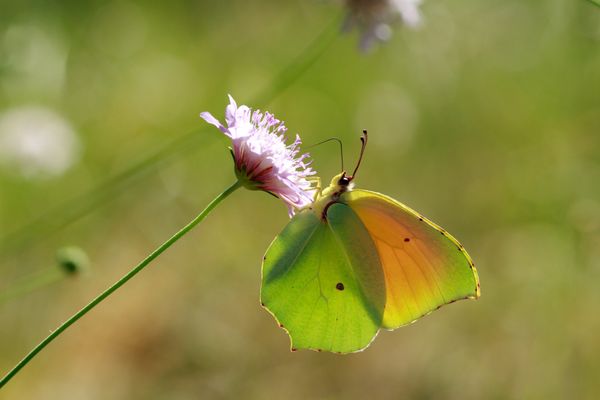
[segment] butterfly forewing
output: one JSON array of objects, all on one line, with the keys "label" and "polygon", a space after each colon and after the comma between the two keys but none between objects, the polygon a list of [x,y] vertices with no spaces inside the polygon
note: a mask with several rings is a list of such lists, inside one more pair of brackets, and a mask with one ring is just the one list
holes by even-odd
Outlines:
[{"label": "butterfly forewing", "polygon": [[443,305],[461,299],[479,297],[479,285],[476,271],[470,258],[460,243],[444,230],[409,208],[389,197],[377,193],[364,190],[353,190],[342,195],[341,201],[347,204],[358,216],[368,231],[376,247],[380,257],[386,285],[386,302],[382,325],[385,329],[393,329],[411,322]]}]

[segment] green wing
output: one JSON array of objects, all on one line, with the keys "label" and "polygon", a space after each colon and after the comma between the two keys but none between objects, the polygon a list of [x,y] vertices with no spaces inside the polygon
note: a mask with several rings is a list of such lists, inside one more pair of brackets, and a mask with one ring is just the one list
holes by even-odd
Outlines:
[{"label": "green wing", "polygon": [[275,239],[267,251],[262,268],[261,300],[264,307],[271,313],[290,336],[292,349],[302,348],[343,353],[358,351],[368,346],[381,326],[386,297],[385,281],[376,247],[363,224],[357,216],[347,205],[338,203],[330,206],[325,220],[311,210],[306,210],[296,215]]}]

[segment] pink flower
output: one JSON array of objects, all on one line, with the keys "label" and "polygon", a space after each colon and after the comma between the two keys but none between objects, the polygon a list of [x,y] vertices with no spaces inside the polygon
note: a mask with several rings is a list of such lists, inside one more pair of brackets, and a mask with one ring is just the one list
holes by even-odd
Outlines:
[{"label": "pink flower", "polygon": [[245,105],[238,106],[233,98],[229,96],[230,103],[225,109],[225,126],[208,112],[204,112],[199,115],[209,123],[214,125],[232,140],[232,153],[234,158],[236,175],[239,181],[246,187],[252,190],[261,190],[266,191],[282,199],[288,206],[290,217],[298,210],[312,203],[317,190],[307,178],[316,173],[309,167],[308,154],[299,155],[300,138],[297,134],[295,140],[291,145],[286,144],[285,133],[287,129],[282,122],[267,112],[253,111]]},{"label": "pink flower", "polygon": [[345,23],[345,29],[348,30],[356,26],[361,32],[360,47],[363,51],[367,51],[378,41],[382,42],[388,40],[391,36],[391,31],[390,24],[399,18],[403,23],[411,27],[415,27],[419,25],[421,21],[419,6],[422,0],[345,0],[348,10],[348,14]]}]

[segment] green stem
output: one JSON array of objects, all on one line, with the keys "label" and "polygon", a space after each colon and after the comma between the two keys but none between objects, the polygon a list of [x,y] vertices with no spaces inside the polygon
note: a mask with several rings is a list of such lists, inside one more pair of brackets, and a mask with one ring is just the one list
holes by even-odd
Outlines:
[{"label": "green stem", "polygon": [[67,320],[62,324],[41,342],[28,354],[10,371],[0,380],[0,389],[9,381],[43,349],[70,326],[118,289],[148,265],[167,249],[192,229],[200,222],[223,200],[241,186],[240,182],[236,182],[218,196],[196,217],[184,227],[161,245],[129,272]]},{"label": "green stem", "polygon": [[589,0],[587,1],[595,5],[596,6],[600,7],[600,0]]},{"label": "green stem", "polygon": [[256,96],[249,104],[266,105],[274,100],[283,92],[299,79],[308,69],[313,66],[316,62],[329,48],[339,36],[341,18],[337,15],[310,44],[285,68],[273,79],[271,85],[265,88],[263,92]]},{"label": "green stem", "polygon": [[11,284],[10,288],[0,294],[0,305],[10,300],[25,294],[30,293],[38,289],[55,283],[67,277],[67,275],[57,267],[35,274],[14,284]]}]

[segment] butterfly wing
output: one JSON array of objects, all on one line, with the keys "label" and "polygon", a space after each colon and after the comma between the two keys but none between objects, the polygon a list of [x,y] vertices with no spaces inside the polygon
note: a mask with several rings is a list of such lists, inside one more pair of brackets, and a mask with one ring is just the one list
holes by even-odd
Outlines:
[{"label": "butterfly wing", "polygon": [[353,190],[343,194],[340,201],[346,203],[358,216],[368,231],[378,251],[385,278],[386,290],[386,301],[382,324],[382,328],[393,329],[412,322],[445,304],[461,299],[479,297],[479,282],[474,264],[462,245],[447,232],[415,211],[387,196],[377,193],[364,190]]},{"label": "butterfly wing", "polygon": [[385,301],[385,284],[378,253],[371,236],[355,213],[346,204],[334,204],[329,207],[326,220],[311,210],[306,210],[296,215],[275,239],[265,254],[262,269],[261,301],[291,337],[292,349],[302,348],[346,353],[360,350],[368,346],[381,326]]}]

